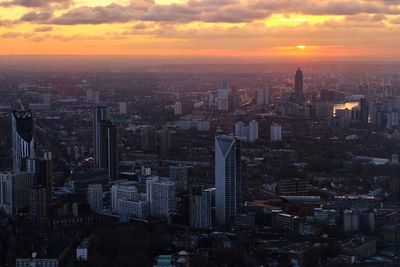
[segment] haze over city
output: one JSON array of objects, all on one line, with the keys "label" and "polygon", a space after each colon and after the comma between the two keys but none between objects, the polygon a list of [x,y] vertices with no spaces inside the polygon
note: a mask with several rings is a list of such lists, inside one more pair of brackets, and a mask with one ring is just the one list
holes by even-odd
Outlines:
[{"label": "haze over city", "polygon": [[311,60],[336,59],[357,60],[377,60],[381,61],[394,60],[400,53],[398,46],[400,39],[400,5],[399,1],[381,0],[332,0],[328,1],[308,0],[155,0],[0,0],[0,55],[120,55],[162,57],[173,58],[177,57],[218,59],[239,58],[260,62],[264,59],[292,60],[296,59]]}]

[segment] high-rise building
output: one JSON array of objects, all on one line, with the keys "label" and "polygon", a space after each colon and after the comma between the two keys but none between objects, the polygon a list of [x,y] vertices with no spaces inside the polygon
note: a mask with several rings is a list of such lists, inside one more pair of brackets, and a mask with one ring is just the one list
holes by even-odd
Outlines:
[{"label": "high-rise building", "polygon": [[170,167],[169,165],[169,176],[170,180],[175,182],[176,190],[176,194],[178,194],[187,193],[188,189],[188,167],[186,166],[175,166],[171,165]]},{"label": "high-rise building", "polygon": [[109,118],[109,111],[107,107],[105,106],[96,106],[93,111],[93,146],[94,154],[95,166],[96,168],[100,168],[101,162],[101,156],[102,152],[101,149],[102,147],[100,133],[100,125],[101,121],[110,119]]},{"label": "high-rise building", "polygon": [[241,169],[240,162],[241,158],[240,149],[240,142],[236,137],[230,136],[217,136],[215,139],[215,174],[216,196],[216,219],[219,224],[231,223],[232,217],[240,212],[241,202],[240,193],[241,195]]},{"label": "high-rise building", "polygon": [[257,107],[268,106],[269,104],[269,90],[266,88],[260,88],[258,89],[257,90]]},{"label": "high-rise building", "polygon": [[30,188],[29,197],[29,216],[32,218],[44,218],[48,216],[49,206],[48,208],[47,202],[48,198],[47,189],[41,186],[33,186]]},{"label": "high-rise building", "polygon": [[258,140],[259,131],[258,126],[258,122],[254,120],[253,120],[249,122],[249,136],[248,141],[251,142],[256,142],[254,141]]},{"label": "high-rise building", "polygon": [[228,88],[227,81],[223,81],[223,84],[222,89],[218,89],[217,92],[217,110],[222,111],[228,111],[229,109],[229,102],[230,96],[229,98],[230,93]]},{"label": "high-rise building", "polygon": [[149,216],[149,203],[142,198],[136,187],[136,183],[131,181],[122,181],[116,183],[112,185],[111,190],[111,204],[112,212],[121,216],[125,216],[130,217],[144,219]]},{"label": "high-rise building", "polygon": [[190,226],[196,228],[210,228],[212,225],[212,214],[211,210],[212,206],[212,195],[214,192],[214,188],[208,188],[208,190],[205,186],[199,185],[194,185],[190,187],[189,197],[190,221]]},{"label": "high-rise building", "polygon": [[282,129],[281,125],[274,123],[273,123],[270,128],[270,135],[271,141],[278,141],[282,140]]},{"label": "high-rise building", "polygon": [[148,126],[148,127],[141,128],[141,150],[148,152],[154,152],[156,148],[156,142],[155,129],[152,127]]},{"label": "high-rise building", "polygon": [[368,124],[369,120],[369,107],[368,102],[366,98],[361,98],[360,101],[360,105],[359,103],[360,109],[360,119],[361,123],[366,124]]},{"label": "high-rise building", "polygon": [[100,122],[100,152],[101,150],[100,159],[100,163],[99,167],[108,171],[108,175],[110,180],[114,180],[118,179],[119,173],[118,147],[118,144],[117,135],[118,137],[116,125],[109,120],[104,120]]},{"label": "high-rise building", "polygon": [[128,109],[127,104],[126,102],[120,102],[119,105],[119,114],[122,115],[126,115],[128,113]]},{"label": "high-rise building", "polygon": [[53,173],[52,170],[52,155],[50,151],[45,151],[42,158],[36,159],[31,159],[28,161],[29,171],[34,174],[34,179],[33,184],[30,190],[30,217],[46,217],[49,211],[52,206],[52,197],[53,193],[52,178]]},{"label": "high-rise building", "polygon": [[24,110],[20,111],[14,110],[12,114],[12,131],[13,153],[13,170],[15,173],[27,171],[27,159],[35,157],[34,142],[34,129],[33,116],[31,110]]},{"label": "high-rise building", "polygon": [[177,116],[182,115],[182,103],[180,102],[176,102],[174,105],[174,114]]},{"label": "high-rise building", "polygon": [[23,172],[17,173],[9,172],[0,173],[0,208],[4,210],[7,214],[12,215],[16,215],[20,210],[25,208],[29,208],[30,190],[33,185],[34,181],[34,174],[29,172]]},{"label": "high-rise building", "polygon": [[146,180],[146,193],[147,201],[150,205],[150,214],[155,217],[160,218],[165,218],[167,217],[176,210],[175,184],[174,182],[167,180],[162,180],[157,177],[153,177]]},{"label": "high-rise building", "polygon": [[258,140],[258,122],[254,120],[251,120],[247,126],[242,122],[237,122],[235,125],[235,133],[236,137],[240,138],[240,140],[247,142],[256,142],[254,141]]},{"label": "high-rise building", "polygon": [[303,89],[303,75],[302,71],[299,66],[296,72],[295,77],[295,94],[296,102],[300,105],[302,105],[304,100]]},{"label": "high-rise building", "polygon": [[103,189],[101,184],[91,184],[88,186],[87,195],[87,201],[89,204],[90,208],[92,212],[96,212],[100,211],[104,208],[103,205]]},{"label": "high-rise building", "polygon": [[161,156],[165,156],[168,155],[170,149],[172,144],[171,145],[172,139],[170,130],[166,127],[163,128],[158,131],[159,137],[159,152]]}]

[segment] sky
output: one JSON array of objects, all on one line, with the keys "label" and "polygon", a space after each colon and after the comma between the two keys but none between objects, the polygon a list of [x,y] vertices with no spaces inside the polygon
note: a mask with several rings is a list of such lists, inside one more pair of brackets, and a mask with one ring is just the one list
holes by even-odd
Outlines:
[{"label": "sky", "polygon": [[400,56],[400,0],[0,0],[0,55],[111,55],[189,57],[295,58],[311,59],[324,58],[381,59],[398,60]]}]

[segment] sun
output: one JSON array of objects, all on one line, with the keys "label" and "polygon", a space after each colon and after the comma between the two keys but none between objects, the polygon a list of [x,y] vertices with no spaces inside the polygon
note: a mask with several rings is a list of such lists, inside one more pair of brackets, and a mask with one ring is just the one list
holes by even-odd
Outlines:
[{"label": "sun", "polygon": [[301,45],[297,45],[296,48],[300,50],[304,50],[306,47],[307,46]]}]

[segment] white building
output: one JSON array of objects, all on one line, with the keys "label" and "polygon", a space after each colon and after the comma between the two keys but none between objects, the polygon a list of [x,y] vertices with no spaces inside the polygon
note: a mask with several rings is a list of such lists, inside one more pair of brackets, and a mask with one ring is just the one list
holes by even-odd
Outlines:
[{"label": "white building", "polygon": [[90,208],[92,212],[98,212],[102,210],[103,208],[103,189],[101,184],[91,184],[88,186],[87,193],[87,201],[89,204]]},{"label": "white building", "polygon": [[270,128],[270,133],[271,141],[278,141],[282,140],[282,129],[281,125],[274,123],[273,123]]},{"label": "white building", "polygon": [[241,174],[240,162],[241,158],[240,153],[240,142],[236,137],[230,136],[217,136],[215,139],[215,182],[216,190],[215,194],[216,208],[216,218],[218,223],[221,224],[230,223],[233,216],[239,212],[241,204],[240,196],[241,190],[241,185],[240,172]]},{"label": "white building", "polygon": [[257,122],[254,120],[253,120],[247,125],[246,125],[242,122],[237,122],[235,125],[235,135],[241,140],[247,142],[255,142],[257,139],[258,141],[258,131],[259,133],[258,126],[258,122]]},{"label": "white building", "polygon": [[261,89],[257,89],[257,107],[268,106],[269,104],[269,90],[266,88],[259,88]]},{"label": "white building", "polygon": [[29,207],[30,190],[33,185],[34,181],[34,174],[27,172],[19,173],[5,172],[0,174],[0,209],[2,209],[9,215],[15,215],[20,209]]},{"label": "white building", "polygon": [[90,242],[88,238],[85,238],[76,249],[76,260],[79,261],[86,261],[88,260],[88,256],[89,242]]},{"label": "white building", "polygon": [[177,116],[182,115],[182,103],[180,102],[175,102],[174,107],[174,114]]},{"label": "white building", "polygon": [[161,180],[157,177],[151,177],[146,182],[146,192],[147,200],[150,205],[150,214],[155,217],[164,218],[176,210],[175,186],[174,182],[166,180]]},{"label": "white building", "polygon": [[149,206],[147,202],[142,200],[142,195],[138,192],[134,182],[128,181],[120,181],[112,185],[111,190],[111,204],[112,212],[116,214],[136,218],[144,219],[148,217],[149,213]]},{"label": "white building", "polygon": [[120,102],[119,105],[119,114],[122,115],[126,115],[128,112],[127,103],[125,102]]}]

